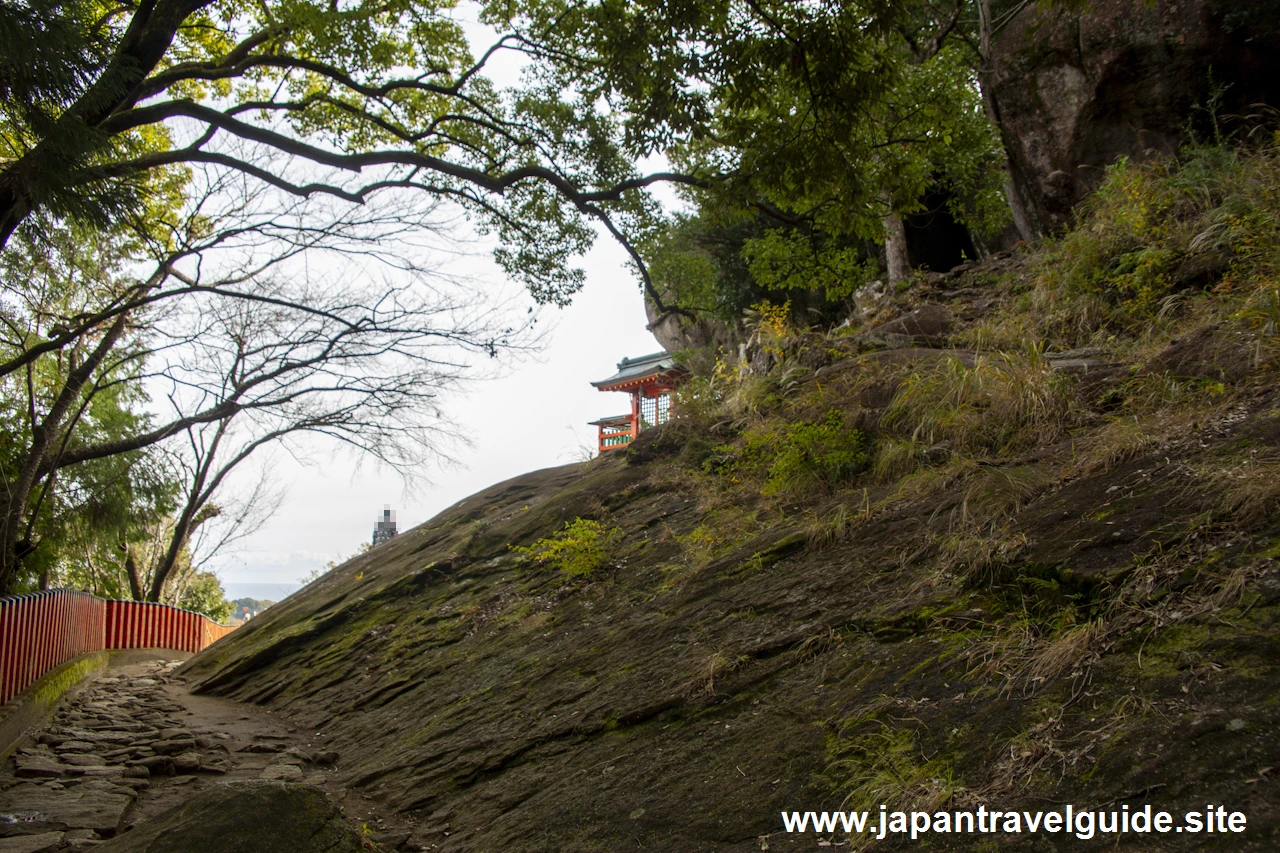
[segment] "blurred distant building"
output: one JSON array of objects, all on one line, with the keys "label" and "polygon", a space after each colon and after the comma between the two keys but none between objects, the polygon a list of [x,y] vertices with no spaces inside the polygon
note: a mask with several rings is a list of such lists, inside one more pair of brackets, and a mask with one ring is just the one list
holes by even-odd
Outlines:
[{"label": "blurred distant building", "polygon": [[372,544],[376,546],[385,542],[397,535],[397,529],[394,511],[390,509],[389,505],[385,505],[382,514],[377,518],[372,538]]}]

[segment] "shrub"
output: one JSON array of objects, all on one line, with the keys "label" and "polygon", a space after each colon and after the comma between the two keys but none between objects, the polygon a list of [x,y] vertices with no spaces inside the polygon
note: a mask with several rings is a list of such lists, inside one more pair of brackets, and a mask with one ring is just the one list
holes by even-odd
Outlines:
[{"label": "shrub", "polygon": [[1256,148],[1199,145],[1186,147],[1177,159],[1139,164],[1122,161],[1109,168],[1103,183],[1083,207],[1080,223],[1046,252],[1034,271],[1036,301],[1042,329],[1077,341],[1105,326],[1140,333],[1172,311],[1178,292],[1211,287],[1222,293],[1242,293],[1247,301],[1258,287],[1272,287],[1280,264],[1280,218],[1274,213],[1280,200],[1280,139]]},{"label": "shrub", "polygon": [[776,456],[770,468],[763,492],[768,495],[814,487],[833,488],[866,467],[868,459],[864,437],[860,431],[846,427],[842,413],[832,408],[821,422],[797,424],[786,428],[779,437]]},{"label": "shrub", "polygon": [[744,435],[742,446],[722,445],[702,464],[705,472],[725,476],[735,483],[747,478],[764,480],[761,492],[767,496],[813,488],[832,489],[866,468],[869,460],[865,438],[859,430],[847,427],[842,412],[832,408],[822,419],[810,422],[790,423],[776,419],[769,419],[749,429]]},{"label": "shrub", "polygon": [[882,423],[888,428],[926,445],[945,443],[955,453],[1013,452],[1055,439],[1068,428],[1072,401],[1063,378],[1055,375],[1038,350],[1032,347],[1026,355],[1005,353],[979,357],[971,368],[956,359],[948,359],[937,367],[912,374],[905,381],[885,413]]},{"label": "shrub", "polygon": [[528,556],[538,563],[555,567],[571,577],[588,577],[609,564],[613,548],[621,538],[622,530],[616,527],[606,527],[602,522],[580,518],[566,523],[563,530],[550,537],[540,539],[528,546],[512,546],[511,550]]},{"label": "shrub", "polygon": [[684,550],[686,558],[691,567],[698,568],[704,566],[733,549],[759,529],[758,512],[748,512],[737,505],[720,510],[710,511],[704,515],[701,523],[688,533],[675,537]]}]

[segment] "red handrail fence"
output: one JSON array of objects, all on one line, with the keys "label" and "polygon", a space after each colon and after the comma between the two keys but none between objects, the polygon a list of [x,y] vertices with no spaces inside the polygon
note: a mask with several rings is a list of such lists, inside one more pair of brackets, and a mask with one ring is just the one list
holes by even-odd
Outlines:
[{"label": "red handrail fence", "polygon": [[51,669],[82,654],[114,649],[161,648],[194,653],[202,650],[236,628],[220,625],[201,614],[157,603],[105,600],[83,592],[67,590],[51,590],[0,599],[0,704],[7,702]]}]

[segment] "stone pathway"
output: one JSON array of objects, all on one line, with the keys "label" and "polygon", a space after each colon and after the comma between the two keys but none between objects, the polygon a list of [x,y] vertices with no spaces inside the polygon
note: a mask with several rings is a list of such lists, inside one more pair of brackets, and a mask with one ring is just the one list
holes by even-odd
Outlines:
[{"label": "stone pathway", "polygon": [[382,831],[374,835],[391,851],[409,834],[392,829],[361,797],[350,795],[337,786],[332,772],[340,756],[321,747],[314,733],[300,732],[258,708],[224,700],[190,695],[170,674],[182,661],[171,660],[117,667],[74,690],[44,727],[32,733],[0,772],[0,853],[36,853],[86,849],[180,803],[221,780],[263,779],[304,782],[325,789],[348,813],[356,811],[359,821]]}]

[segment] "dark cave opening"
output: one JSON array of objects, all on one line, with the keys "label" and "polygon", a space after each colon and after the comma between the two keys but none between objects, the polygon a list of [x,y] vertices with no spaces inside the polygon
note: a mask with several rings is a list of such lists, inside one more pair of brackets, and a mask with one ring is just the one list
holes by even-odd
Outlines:
[{"label": "dark cave opening", "polygon": [[968,229],[956,220],[946,206],[949,196],[940,192],[934,192],[925,197],[926,211],[905,217],[908,254],[913,268],[924,267],[931,271],[944,272],[967,260],[976,259],[977,253]]}]

